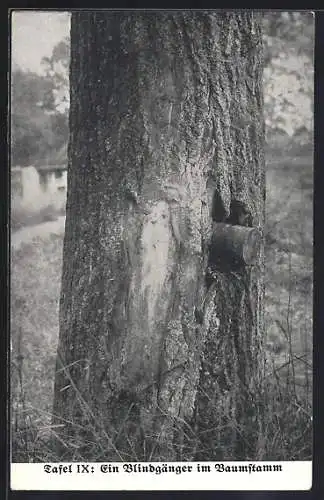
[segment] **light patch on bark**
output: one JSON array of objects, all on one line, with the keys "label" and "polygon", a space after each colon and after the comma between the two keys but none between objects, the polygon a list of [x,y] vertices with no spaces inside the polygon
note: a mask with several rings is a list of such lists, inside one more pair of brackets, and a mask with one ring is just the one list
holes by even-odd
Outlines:
[{"label": "light patch on bark", "polygon": [[155,307],[165,280],[168,274],[169,250],[172,236],[170,226],[169,204],[163,200],[152,206],[151,212],[145,218],[142,236],[142,258],[143,262],[142,266],[141,293],[143,297],[149,297],[147,312],[149,324],[152,325],[155,314]]},{"label": "light patch on bark", "polygon": [[169,112],[168,122],[168,126],[170,126],[171,123],[172,113],[173,104],[171,102]]}]

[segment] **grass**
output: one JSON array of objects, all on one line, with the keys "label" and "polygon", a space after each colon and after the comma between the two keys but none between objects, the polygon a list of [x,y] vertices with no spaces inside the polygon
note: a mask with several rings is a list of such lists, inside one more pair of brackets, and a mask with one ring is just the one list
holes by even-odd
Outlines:
[{"label": "grass", "polygon": [[51,416],[56,350],[56,344],[58,336],[58,309],[62,256],[62,246],[63,234],[57,235],[52,234],[36,238],[30,242],[11,252],[11,339],[12,347],[11,380],[11,404],[13,431],[13,457],[16,442],[23,446],[25,459],[29,457],[29,449],[35,447],[41,436],[46,435],[46,429],[51,423]]},{"label": "grass", "polygon": [[[218,436],[216,453],[219,459],[236,459],[229,444],[233,433],[242,436],[246,460],[306,460],[312,457],[312,197],[312,159],[310,154],[297,157],[283,158],[268,163],[267,217],[266,238],[266,348],[263,372],[247,396],[251,427],[243,428],[228,412],[225,399],[217,408],[219,425],[217,429],[209,429],[210,436]],[[58,332],[58,310],[62,257],[63,229],[55,234],[45,232],[13,249],[11,255],[11,339],[12,343],[11,378],[12,460],[16,462],[43,462],[58,461],[53,441],[59,440],[58,428],[52,425],[52,406]],[[117,426],[111,428],[109,435],[80,395],[80,403],[87,421],[86,431],[72,423],[75,437],[61,444],[69,460],[117,461],[122,460],[157,460],[161,435],[146,436],[142,450],[134,449],[132,424],[135,408],[130,405]],[[186,424],[180,457],[184,460],[193,449],[201,461],[206,455],[206,436]],[[121,437],[130,444],[122,453],[118,445]],[[176,420],[168,423],[181,427],[183,422]]]}]

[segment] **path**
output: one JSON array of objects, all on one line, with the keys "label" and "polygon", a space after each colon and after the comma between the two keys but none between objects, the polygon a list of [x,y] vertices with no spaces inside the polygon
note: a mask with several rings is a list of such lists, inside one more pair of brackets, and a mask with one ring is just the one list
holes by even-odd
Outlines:
[{"label": "path", "polygon": [[11,244],[12,248],[16,249],[20,247],[22,243],[26,243],[31,242],[34,238],[43,236],[47,234],[61,234],[64,232],[65,220],[65,216],[60,216],[54,221],[50,221],[31,226],[24,227],[16,231],[11,233]]}]

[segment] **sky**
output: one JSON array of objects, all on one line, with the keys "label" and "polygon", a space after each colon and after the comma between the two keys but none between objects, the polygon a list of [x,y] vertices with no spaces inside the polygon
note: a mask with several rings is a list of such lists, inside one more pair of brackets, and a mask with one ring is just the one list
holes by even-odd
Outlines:
[{"label": "sky", "polygon": [[39,73],[43,72],[41,64],[41,59],[45,56],[50,56],[55,45],[69,34],[70,26],[70,16],[68,12],[60,11],[42,11],[27,10],[23,11],[16,11],[12,13],[12,34],[11,41],[12,67],[18,66],[22,69]]}]

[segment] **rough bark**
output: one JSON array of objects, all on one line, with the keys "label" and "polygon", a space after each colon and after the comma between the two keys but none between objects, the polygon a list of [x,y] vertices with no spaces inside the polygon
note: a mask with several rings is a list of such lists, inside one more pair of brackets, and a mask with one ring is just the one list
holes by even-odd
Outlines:
[{"label": "rough bark", "polygon": [[[235,265],[213,258],[210,245],[214,222],[263,228],[265,191],[263,147],[262,52],[259,19],[253,12],[76,12],[72,14],[70,83],[71,87],[70,130],[67,209],[60,311],[60,332],[54,406],[55,422],[65,422],[60,434],[70,453],[72,442],[83,434],[82,455],[91,459],[91,449],[85,444],[90,432],[107,437],[106,456],[114,447],[121,458],[169,460],[194,458],[192,443],[185,429],[189,428],[201,444],[195,455],[201,459],[213,459],[218,449],[219,432],[209,431],[223,420],[216,408],[228,406],[229,413],[241,423],[245,421],[246,397],[257,374],[262,333],[262,288],[263,248],[261,244],[254,266]],[[235,452],[240,457],[239,438],[232,435]],[[216,443],[208,452],[203,435]]]}]

